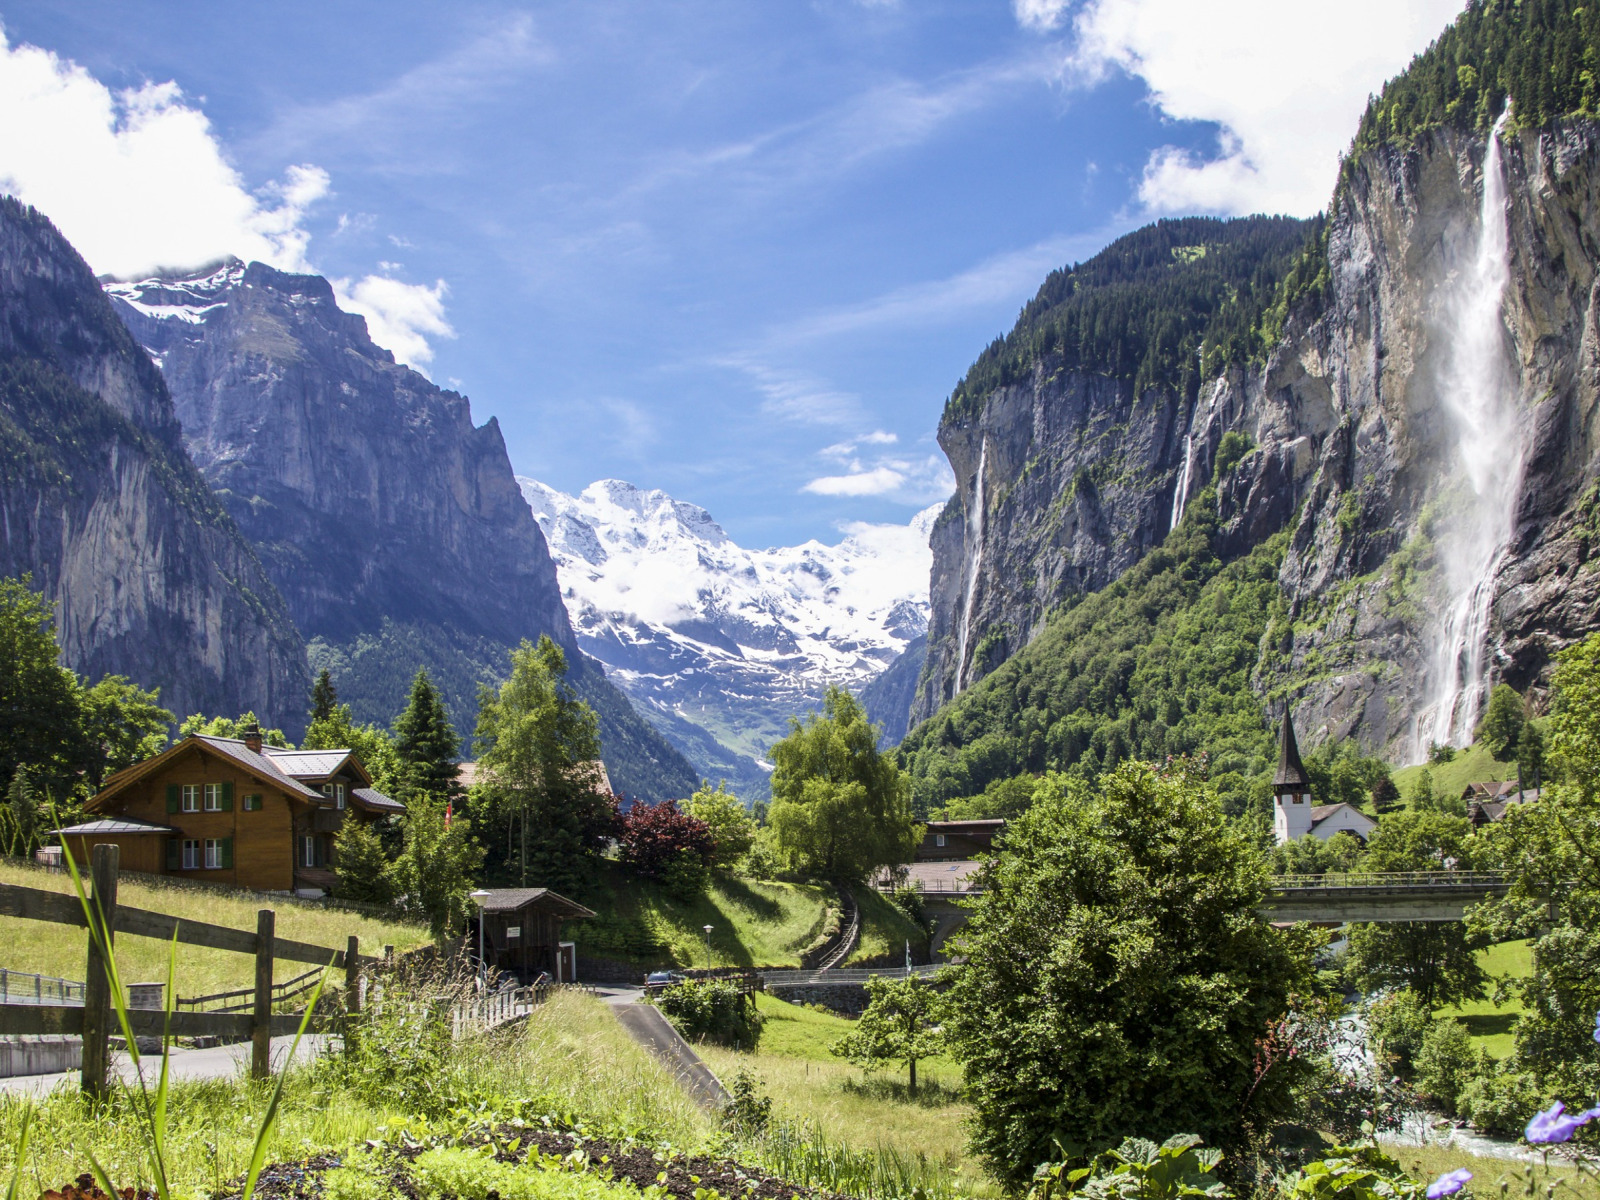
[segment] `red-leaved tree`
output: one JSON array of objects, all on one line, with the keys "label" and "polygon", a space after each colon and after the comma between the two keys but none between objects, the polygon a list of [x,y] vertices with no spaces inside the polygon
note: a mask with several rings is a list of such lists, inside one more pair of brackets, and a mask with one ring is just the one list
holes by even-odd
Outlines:
[{"label": "red-leaved tree", "polygon": [[644,877],[657,880],[664,879],[670,867],[691,856],[699,867],[709,866],[714,854],[714,840],[708,825],[681,811],[674,800],[656,804],[635,803],[622,818],[619,841],[622,861]]}]

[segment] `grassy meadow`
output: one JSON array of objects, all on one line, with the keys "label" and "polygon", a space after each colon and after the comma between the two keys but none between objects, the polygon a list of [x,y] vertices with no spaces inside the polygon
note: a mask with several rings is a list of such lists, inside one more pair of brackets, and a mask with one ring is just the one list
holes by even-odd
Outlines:
[{"label": "grassy meadow", "polygon": [[697,1048],[712,1070],[727,1084],[743,1069],[754,1075],[772,1098],[774,1120],[808,1128],[827,1142],[859,1150],[887,1151],[907,1160],[922,1160],[928,1173],[944,1177],[957,1192],[974,1196],[998,1195],[997,1188],[967,1151],[966,1122],[970,1108],[959,1099],[960,1069],[950,1060],[942,1057],[918,1063],[919,1095],[913,1099],[908,1095],[905,1071],[888,1070],[870,1075],[831,1054],[830,1046],[852,1028],[853,1022],[829,1013],[786,1003],[765,994],[758,996],[758,1007],[765,1021],[758,1050],[742,1053],[707,1044]]},{"label": "grassy meadow", "polygon": [[[1519,999],[1511,998],[1504,1005],[1496,1007],[1491,998],[1438,1009],[1435,1015],[1441,1019],[1452,1017],[1466,1026],[1475,1044],[1481,1046],[1498,1059],[1505,1059],[1514,1049],[1513,1024],[1524,1007]],[[1488,947],[1476,953],[1480,964],[1491,977],[1508,976],[1523,979],[1532,973],[1531,944],[1524,939]]]},{"label": "grassy meadow", "polygon": [[1486,746],[1480,743],[1459,752],[1447,763],[1414,765],[1394,771],[1392,777],[1404,800],[1408,802],[1422,772],[1429,772],[1434,796],[1459,796],[1469,784],[1476,782],[1515,780],[1518,776],[1515,762],[1506,763],[1495,759]]},{"label": "grassy meadow", "polygon": [[[341,950],[352,933],[359,937],[361,953],[379,955],[386,944],[400,952],[428,942],[428,928],[330,908],[288,897],[267,897],[225,889],[165,884],[151,877],[122,876],[117,897],[125,905],[254,932],[259,909],[271,907],[275,912],[278,937]],[[78,927],[0,916],[0,967],[81,981],[84,977],[88,933]],[[176,987],[179,997],[193,997],[251,986],[255,975],[252,956],[181,944],[178,954]],[[164,941],[121,935],[116,946],[122,978],[129,983],[162,981],[166,976],[169,947]],[[73,887],[70,875],[47,871],[12,858],[0,860],[0,882],[69,894]],[[275,978],[281,982],[311,969],[305,963],[275,962]]]}]

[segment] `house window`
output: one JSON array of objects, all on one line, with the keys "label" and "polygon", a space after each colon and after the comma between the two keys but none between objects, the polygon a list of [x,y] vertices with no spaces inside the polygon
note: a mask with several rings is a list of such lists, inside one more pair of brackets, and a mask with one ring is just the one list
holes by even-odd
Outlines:
[{"label": "house window", "polygon": [[299,866],[307,868],[319,868],[326,865],[325,843],[322,838],[315,835],[307,835],[300,838],[300,859]]},{"label": "house window", "polygon": [[243,798],[243,811],[260,811],[262,808],[262,795],[258,793],[246,794]]},{"label": "house window", "polygon": [[343,810],[346,805],[346,786],[342,781],[334,785],[335,808]]},{"label": "house window", "polygon": [[222,852],[221,839],[204,839],[204,868],[209,869],[219,869],[222,865]]},{"label": "house window", "polygon": [[222,785],[215,783],[203,784],[203,809],[207,812],[218,812],[222,810]]},{"label": "house window", "polygon": [[187,870],[199,869],[201,865],[201,842],[196,839],[185,839],[182,843],[182,869]]},{"label": "house window", "polygon": [[181,812],[200,812],[200,785],[188,784],[190,785],[182,785],[181,794]]},{"label": "house window", "polygon": [[935,843],[936,847],[942,848],[946,846],[946,835],[942,834],[935,834]]}]

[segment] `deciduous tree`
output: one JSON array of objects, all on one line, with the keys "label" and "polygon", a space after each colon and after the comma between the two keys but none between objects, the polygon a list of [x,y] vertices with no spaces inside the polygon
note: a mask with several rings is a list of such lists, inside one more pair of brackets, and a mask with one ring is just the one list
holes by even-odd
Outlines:
[{"label": "deciduous tree", "polygon": [[179,727],[179,738],[200,735],[237,739],[243,737],[246,730],[254,726],[259,728],[264,744],[278,748],[292,749],[293,745],[281,729],[262,726],[253,711],[248,711],[236,718],[220,717],[207,717],[203,714],[193,714],[186,718]]},{"label": "deciduous tree", "polygon": [[1228,823],[1209,787],[1179,772],[1163,778],[1146,764],[1130,763],[1104,775],[1096,786],[1049,776],[1030,809],[1012,824],[957,947],[968,959],[955,975],[946,1029],[974,1106],[973,1144],[1007,1184],[1021,1184],[1038,1164],[1056,1157],[1055,1138],[1067,1137],[1088,1148],[1117,1145],[1127,1135],[1161,1138],[1188,1131],[1224,1147],[1237,1144],[1247,1123],[1262,1113],[1282,1114],[1307,1065],[1294,1058],[1258,1070],[1257,1047],[1289,1009],[1292,995],[1312,989],[1311,955],[1318,938],[1302,927],[1282,932],[1261,921],[1256,911],[1265,894],[1266,874],[1259,851]]},{"label": "deciduous tree", "polygon": [[719,867],[730,868],[749,851],[754,841],[756,830],[755,821],[738,797],[727,790],[725,782],[720,782],[714,790],[707,780],[684,804],[685,812],[705,824],[711,835],[714,848],[714,860]]},{"label": "deciduous tree", "polygon": [[1520,741],[1525,721],[1525,707],[1522,697],[1508,684],[1502,683],[1493,688],[1488,705],[1474,732],[1474,739],[1483,743],[1495,759],[1505,761],[1514,756]]},{"label": "deciduous tree", "polygon": [[404,825],[403,849],[393,868],[394,886],[404,910],[428,922],[436,939],[464,928],[472,907],[470,896],[483,860],[483,849],[471,838],[471,821],[458,816],[446,821],[444,802],[420,792],[409,800]]},{"label": "deciduous tree", "polygon": [[596,714],[565,684],[566,662],[562,649],[546,636],[536,646],[525,640],[511,655],[511,676],[497,691],[480,687],[478,721],[474,740],[483,781],[478,789],[482,809],[494,814],[515,838],[518,875],[522,883],[574,889],[587,880],[593,859],[615,830],[615,803],[590,765],[600,758]]},{"label": "deciduous tree", "polygon": [[153,756],[165,748],[174,714],[159,705],[159,691],[146,691],[122,676],[105,676],[93,686],[81,689],[80,702],[87,753],[86,771],[89,788],[97,791],[107,775]]},{"label": "deciduous tree", "polygon": [[917,1063],[940,1052],[944,1044],[941,1022],[944,1018],[944,1000],[927,981],[915,975],[896,980],[876,975],[865,981],[870,1003],[854,1029],[832,1045],[831,1052],[870,1072],[892,1065],[905,1065],[909,1072],[909,1093],[917,1094]]},{"label": "deciduous tree", "polygon": [[847,691],[831,686],[825,695],[822,714],[791,720],[789,734],[773,748],[772,804],[768,816],[776,847],[793,871],[846,882],[864,878],[874,869],[908,861],[918,841],[918,827],[912,813],[909,780],[892,759],[878,752],[878,730],[868,721],[864,709]]},{"label": "deciduous tree", "polygon": [[32,590],[30,575],[17,579],[0,579],[0,786],[8,785],[20,766],[33,767],[33,784],[49,779],[61,788],[84,764],[86,745],[81,719],[77,678],[59,664],[52,609],[42,595]]}]

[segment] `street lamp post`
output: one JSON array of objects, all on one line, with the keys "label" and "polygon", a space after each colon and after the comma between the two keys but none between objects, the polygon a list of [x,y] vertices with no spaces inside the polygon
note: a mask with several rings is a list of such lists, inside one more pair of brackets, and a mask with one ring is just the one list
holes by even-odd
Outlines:
[{"label": "street lamp post", "polygon": [[484,957],[484,906],[492,894],[488,891],[480,888],[470,893],[470,897],[478,907],[479,913],[478,966],[478,982],[480,991],[486,990],[487,975]]},{"label": "street lamp post", "polygon": [[712,925],[708,924],[703,927],[706,937],[706,943],[707,965],[708,970],[712,968],[711,953],[710,936],[713,929]]}]

